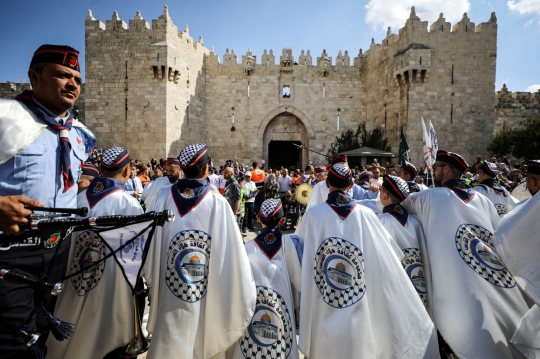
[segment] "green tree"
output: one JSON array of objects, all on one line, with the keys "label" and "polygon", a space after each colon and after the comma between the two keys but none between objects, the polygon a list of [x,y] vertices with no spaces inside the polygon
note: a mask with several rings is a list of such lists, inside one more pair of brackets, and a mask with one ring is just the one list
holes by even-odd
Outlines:
[{"label": "green tree", "polygon": [[372,130],[368,131],[364,122],[358,126],[356,131],[349,129],[341,133],[331,145],[326,155],[328,159],[332,158],[336,154],[363,147],[368,147],[385,151],[392,152],[392,149],[384,135],[384,133],[381,127],[376,127]]},{"label": "green tree", "polygon": [[502,131],[496,135],[487,147],[487,150],[490,154],[499,158],[504,157],[510,157],[510,156],[522,161],[539,158],[540,117],[538,118],[531,118],[519,121],[516,127]]}]

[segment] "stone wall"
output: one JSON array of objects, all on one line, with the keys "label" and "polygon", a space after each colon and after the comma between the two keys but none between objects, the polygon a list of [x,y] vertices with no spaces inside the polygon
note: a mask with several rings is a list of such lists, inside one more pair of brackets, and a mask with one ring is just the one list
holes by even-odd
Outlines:
[{"label": "stone wall", "polygon": [[[33,89],[29,83],[20,83],[7,82],[3,83],[0,83],[0,98],[5,98],[7,99],[12,98],[24,91]],[[78,119],[83,123],[85,122],[85,86],[83,83],[81,86],[81,93],[79,97],[74,106],[74,109],[78,109],[79,113]]]},{"label": "stone wall", "polygon": [[509,92],[505,84],[500,91],[495,93],[495,114],[494,135],[505,129],[509,129],[513,127],[521,120],[532,118],[540,118],[540,89],[537,93],[521,92]]}]

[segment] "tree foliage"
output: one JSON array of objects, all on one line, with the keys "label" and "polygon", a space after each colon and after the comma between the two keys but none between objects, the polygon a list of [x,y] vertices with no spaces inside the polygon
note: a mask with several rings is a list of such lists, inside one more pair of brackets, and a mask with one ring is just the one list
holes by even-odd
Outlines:
[{"label": "tree foliage", "polygon": [[540,117],[519,121],[517,126],[515,128],[504,130],[495,136],[488,146],[487,151],[492,155],[498,157],[513,157],[522,161],[539,158],[540,156],[539,149],[540,151]]},{"label": "tree foliage", "polygon": [[331,158],[336,154],[363,147],[368,147],[385,151],[392,152],[392,148],[385,137],[384,132],[381,127],[376,127],[370,131],[367,130],[365,123],[361,123],[358,127],[356,131],[349,129],[340,134],[331,145],[327,153],[327,158]]}]

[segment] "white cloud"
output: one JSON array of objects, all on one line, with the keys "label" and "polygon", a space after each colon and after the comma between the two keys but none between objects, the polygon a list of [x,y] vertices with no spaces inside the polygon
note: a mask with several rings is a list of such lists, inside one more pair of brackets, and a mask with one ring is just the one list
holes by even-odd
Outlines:
[{"label": "white cloud", "polygon": [[534,84],[530,86],[525,89],[525,92],[538,92],[536,91],[540,90],[540,84]]},{"label": "white cloud", "polygon": [[[452,1],[444,0],[370,0],[366,7],[367,12],[366,17],[366,22],[376,29],[380,27],[384,29],[390,26],[394,32],[405,25],[405,21],[409,18],[411,6],[415,6],[416,13],[422,21],[427,21],[431,24],[437,20],[441,11],[444,15],[445,19],[453,24],[462,19],[464,13],[469,11],[471,6],[469,0],[456,0]],[[537,0],[521,0],[524,1],[539,1]]]},{"label": "white cloud", "polygon": [[540,1],[536,0],[508,0],[507,5],[510,10],[519,13],[520,15],[524,15],[533,14],[540,15]]}]

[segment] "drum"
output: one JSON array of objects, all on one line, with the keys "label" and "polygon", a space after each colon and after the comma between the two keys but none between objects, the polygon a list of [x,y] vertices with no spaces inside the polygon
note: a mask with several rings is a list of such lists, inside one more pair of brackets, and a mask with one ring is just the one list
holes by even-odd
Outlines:
[{"label": "drum", "polygon": [[524,182],[515,187],[514,189],[511,193],[512,196],[521,201],[532,197],[526,186],[526,182]]}]

